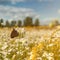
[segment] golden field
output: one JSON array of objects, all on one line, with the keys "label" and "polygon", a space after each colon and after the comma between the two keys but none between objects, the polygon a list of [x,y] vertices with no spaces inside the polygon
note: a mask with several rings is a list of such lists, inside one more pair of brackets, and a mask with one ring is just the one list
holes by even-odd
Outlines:
[{"label": "golden field", "polygon": [[42,26],[38,27],[24,27],[18,28],[20,27],[14,27],[15,29],[15,31],[16,29],[19,34],[20,35],[14,38],[10,38],[11,30],[12,32],[13,28],[0,28],[0,60],[60,60],[60,43],[59,45],[60,41],[60,26],[57,26],[53,28],[51,28],[47,26]]}]

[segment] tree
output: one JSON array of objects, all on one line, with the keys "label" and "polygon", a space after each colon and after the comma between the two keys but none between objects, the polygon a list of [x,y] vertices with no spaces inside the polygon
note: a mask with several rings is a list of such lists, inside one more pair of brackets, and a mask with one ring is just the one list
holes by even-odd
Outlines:
[{"label": "tree", "polygon": [[49,25],[49,27],[53,27],[59,25],[59,24],[58,20],[56,20],[52,21]]},{"label": "tree", "polygon": [[59,21],[58,20],[54,20],[53,22],[55,25],[55,26],[59,25]]},{"label": "tree", "polygon": [[4,19],[0,19],[0,27],[4,26],[2,25],[3,21],[3,20]]},{"label": "tree", "polygon": [[5,24],[6,27],[10,27],[10,24],[8,20],[6,22],[6,26]]},{"label": "tree", "polygon": [[21,27],[22,25],[22,24],[21,20],[18,20],[18,27]]},{"label": "tree", "polygon": [[33,24],[32,18],[30,17],[26,17],[24,21],[24,26],[32,26]]},{"label": "tree", "polygon": [[14,27],[16,25],[16,21],[12,20],[11,23],[11,27]]},{"label": "tree", "polygon": [[36,19],[34,25],[35,26],[39,26],[40,22],[39,24],[39,19]]},{"label": "tree", "polygon": [[3,23],[3,19],[0,19],[0,22]]}]

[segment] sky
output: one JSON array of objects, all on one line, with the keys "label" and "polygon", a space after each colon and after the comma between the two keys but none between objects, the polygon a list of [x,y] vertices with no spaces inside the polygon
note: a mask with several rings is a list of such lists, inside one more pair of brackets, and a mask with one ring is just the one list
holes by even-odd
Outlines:
[{"label": "sky", "polygon": [[0,18],[3,18],[5,20],[10,20],[8,21],[15,20],[24,20],[25,17],[29,16],[35,19],[39,18],[39,19],[42,25],[43,24],[47,24],[53,20],[57,19],[58,20],[60,21],[60,0],[0,0]]}]

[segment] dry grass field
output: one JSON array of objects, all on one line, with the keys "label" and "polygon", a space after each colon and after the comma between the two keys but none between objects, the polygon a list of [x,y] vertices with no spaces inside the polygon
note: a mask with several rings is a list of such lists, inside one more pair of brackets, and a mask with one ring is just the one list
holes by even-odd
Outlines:
[{"label": "dry grass field", "polygon": [[20,35],[14,38],[12,38],[10,37],[11,33],[11,30],[12,32],[13,28],[0,28],[0,60],[60,60],[60,26],[57,26],[53,28],[50,28],[46,26],[42,26],[38,27],[24,27],[20,28],[16,27],[17,28],[13,27],[15,28],[15,31],[16,29],[19,34]]}]

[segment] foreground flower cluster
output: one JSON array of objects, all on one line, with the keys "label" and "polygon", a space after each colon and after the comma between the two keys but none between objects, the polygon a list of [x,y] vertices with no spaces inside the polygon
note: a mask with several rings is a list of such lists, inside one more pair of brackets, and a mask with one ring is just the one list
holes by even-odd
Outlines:
[{"label": "foreground flower cluster", "polygon": [[54,30],[47,29],[49,30],[45,29],[41,29],[39,30],[33,29],[29,31],[23,28],[14,28],[19,32],[19,36],[14,38],[10,38],[10,34],[12,30],[13,29],[3,28],[5,29],[0,29],[0,60],[60,60],[60,43],[59,45],[60,41],[60,36],[59,38],[60,34],[59,36],[60,29],[52,29]]}]

